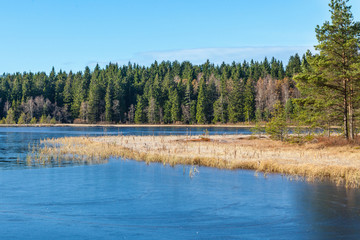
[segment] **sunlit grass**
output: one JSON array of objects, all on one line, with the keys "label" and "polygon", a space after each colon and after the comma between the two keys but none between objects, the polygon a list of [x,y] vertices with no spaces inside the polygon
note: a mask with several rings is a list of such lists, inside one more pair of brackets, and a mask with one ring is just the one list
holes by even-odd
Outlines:
[{"label": "sunlit grass", "polygon": [[[330,180],[339,185],[354,188],[360,188],[360,151],[353,146],[327,147],[319,143],[304,145],[289,144],[265,139],[246,138],[239,135],[221,135],[208,137],[170,136],[113,136],[91,137],[68,137],[56,139],[47,139],[42,141],[40,146],[30,146],[31,152],[26,160],[28,165],[38,164],[43,165],[49,165],[56,163],[60,165],[64,162],[71,162],[89,164],[96,164],[105,162],[111,157],[118,157],[143,161],[147,163],[156,162],[172,166],[179,164],[188,165],[214,167],[222,169],[249,169],[265,173],[276,173],[314,181]],[[190,175],[194,174],[195,168]]]}]

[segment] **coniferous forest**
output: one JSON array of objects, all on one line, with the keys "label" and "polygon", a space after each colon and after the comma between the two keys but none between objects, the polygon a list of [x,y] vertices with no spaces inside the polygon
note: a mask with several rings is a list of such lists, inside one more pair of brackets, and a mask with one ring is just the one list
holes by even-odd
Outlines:
[{"label": "coniferous forest", "polygon": [[53,68],[49,75],[44,72],[33,73],[29,72],[10,74],[3,74],[0,78],[0,116],[3,123],[85,123],[162,123],[166,124],[179,123],[191,124],[222,123],[236,123],[251,122],[256,120],[267,121],[271,115],[275,103],[279,102],[286,106],[290,114],[292,110],[292,99],[300,96],[292,78],[295,74],[300,72],[302,62],[306,61],[304,56],[302,60],[297,53],[290,58],[288,65],[284,67],[282,62],[273,58],[269,61],[266,57],[262,62],[253,61],[240,63],[224,64],[217,66],[208,61],[201,65],[193,65],[189,62],[155,62],[149,67],[140,66],[135,64],[120,66],[111,63],[102,70],[98,65],[92,70],[86,67],[84,71],[75,73],[62,71],[56,72]]},{"label": "coniferous forest", "polygon": [[83,72],[76,73],[52,70],[48,76],[45,72],[30,73],[3,74],[0,78],[0,115],[1,123],[13,124],[42,123],[102,123],[175,124],[179,123],[192,124],[268,122],[266,131],[282,139],[288,123],[294,126],[305,126],[311,129],[319,127],[330,130],[331,126],[341,126],[346,139],[353,139],[357,134],[357,124],[360,114],[360,23],[354,20],[348,0],[331,0],[329,6],[332,19],[315,28],[318,44],[314,47],[317,52],[313,54],[309,51],[301,57],[297,54],[291,56],[286,66],[280,61],[276,59],[238,63],[215,65],[208,61],[201,65],[194,65],[189,62],[155,62],[149,67],[132,64],[121,66],[109,63],[103,70],[98,65],[92,70],[87,66]]}]

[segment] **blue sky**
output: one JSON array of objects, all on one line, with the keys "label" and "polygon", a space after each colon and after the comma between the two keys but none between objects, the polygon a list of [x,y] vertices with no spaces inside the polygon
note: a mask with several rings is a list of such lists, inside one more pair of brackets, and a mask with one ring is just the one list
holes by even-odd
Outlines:
[{"label": "blue sky", "polygon": [[[135,1],[107,0],[98,1],[92,0],[18,0],[7,1],[0,1],[0,27],[0,73],[6,72],[41,71],[49,72],[53,65],[56,70],[77,71],[82,70],[87,66],[93,67],[98,63],[103,66],[110,62],[117,62],[122,65],[130,61],[143,65],[149,65],[155,60],[176,60],[181,61],[188,60],[195,64],[203,63],[207,59],[219,65],[222,61],[230,63],[253,59],[258,60],[274,56],[286,63],[290,55],[297,52],[301,54],[316,44],[314,28],[330,18],[328,0],[180,0],[139,0]],[[351,0],[352,10],[356,21],[360,19],[360,1]]]}]

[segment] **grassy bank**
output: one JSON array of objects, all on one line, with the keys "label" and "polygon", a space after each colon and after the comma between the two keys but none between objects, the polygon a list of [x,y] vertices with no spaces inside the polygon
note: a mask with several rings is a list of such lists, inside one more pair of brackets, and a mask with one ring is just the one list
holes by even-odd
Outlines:
[{"label": "grassy bank", "polygon": [[360,151],[358,147],[349,145],[335,146],[319,141],[302,145],[286,143],[271,140],[266,138],[256,139],[239,135],[217,136],[193,137],[185,136],[113,136],[91,137],[70,137],[55,139],[49,139],[42,141],[45,145],[28,157],[28,164],[38,163],[43,164],[53,161],[60,161],[64,159],[76,161],[93,162],[99,163],[111,157],[120,157],[149,162],[159,162],[170,165],[183,164],[213,167],[224,169],[249,169],[265,173],[275,173],[304,178],[310,181],[328,179],[339,185],[354,188],[360,188]]}]

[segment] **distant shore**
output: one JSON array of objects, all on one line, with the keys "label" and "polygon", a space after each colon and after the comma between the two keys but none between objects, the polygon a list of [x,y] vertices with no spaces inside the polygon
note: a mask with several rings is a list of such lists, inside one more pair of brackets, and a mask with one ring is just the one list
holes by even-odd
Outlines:
[{"label": "distant shore", "polygon": [[[279,173],[290,177],[303,178],[311,181],[316,180],[328,180],[347,187],[360,188],[360,150],[358,146],[345,145],[339,146],[335,144],[327,145],[323,142],[315,141],[302,145],[286,143],[269,139],[265,136],[259,139],[253,136],[235,135],[212,135],[210,136],[113,136],[89,137],[69,137],[44,140],[46,146],[40,149],[34,161],[45,165],[50,161],[60,161],[64,157],[71,161],[76,159],[90,163],[101,163],[111,157],[119,157],[148,162],[158,162],[171,165],[184,164],[188,165],[214,167],[222,169],[248,169],[266,173]],[[33,164],[33,160],[29,157],[29,164]]]},{"label": "distant shore", "polygon": [[204,128],[209,127],[213,127],[234,128],[252,128],[256,126],[253,124],[73,124],[69,123],[71,124],[0,124],[0,127],[120,127],[118,128],[127,127],[190,127],[188,128],[194,127],[192,128],[200,127]]},{"label": "distant shore", "polygon": [[[101,124],[103,123],[95,124],[87,124],[67,123],[69,124],[62,123],[57,124],[0,124],[0,128],[3,127],[116,127],[120,128],[143,127],[157,127],[155,128],[164,127],[188,128],[254,128],[256,124]],[[266,123],[262,122],[260,125],[261,129],[265,127]],[[331,129],[340,129],[340,126],[332,126]],[[287,126],[290,128],[295,128],[295,126]],[[300,128],[308,128],[307,126],[303,126]]]}]

